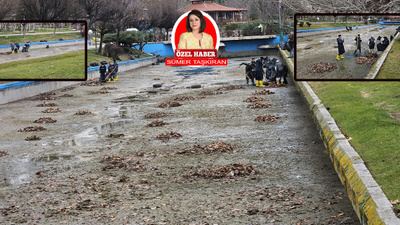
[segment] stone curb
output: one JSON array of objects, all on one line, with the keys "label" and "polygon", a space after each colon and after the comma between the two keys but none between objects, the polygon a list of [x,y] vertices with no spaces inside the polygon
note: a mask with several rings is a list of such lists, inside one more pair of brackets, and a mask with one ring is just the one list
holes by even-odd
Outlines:
[{"label": "stone curb", "polygon": [[[321,102],[317,95],[313,91],[307,82],[294,82],[301,94],[306,101],[308,107],[313,114],[314,120],[320,133],[322,139],[338,175],[347,192],[354,209],[360,220],[361,224],[379,224],[396,225],[400,224],[400,219],[396,217],[392,206],[380,187],[374,179],[359,155],[349,143],[336,124],[334,120],[328,111]],[[279,48],[280,53],[291,71],[292,77],[294,72],[294,66],[292,61],[287,58],[287,54]]]},{"label": "stone curb", "polygon": [[386,48],[377,61],[373,66],[368,74],[367,73],[366,79],[375,79],[382,66],[388,55],[390,50],[391,50],[396,38],[399,37],[400,33],[398,33],[391,42],[387,48]]}]

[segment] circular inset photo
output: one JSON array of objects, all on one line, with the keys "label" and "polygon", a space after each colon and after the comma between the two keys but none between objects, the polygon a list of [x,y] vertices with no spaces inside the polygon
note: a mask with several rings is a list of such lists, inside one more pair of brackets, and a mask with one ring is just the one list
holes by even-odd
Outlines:
[{"label": "circular inset photo", "polygon": [[174,25],[172,32],[171,42],[173,50],[180,49],[214,49],[218,50],[219,46],[220,40],[219,30],[217,25],[213,18],[208,14],[204,12],[197,10],[192,10],[181,15]]}]

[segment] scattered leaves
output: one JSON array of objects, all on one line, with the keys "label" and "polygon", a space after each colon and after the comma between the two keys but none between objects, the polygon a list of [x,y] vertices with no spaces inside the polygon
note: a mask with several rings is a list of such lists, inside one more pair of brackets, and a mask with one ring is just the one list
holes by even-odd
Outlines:
[{"label": "scattered leaves", "polygon": [[274,94],[276,93],[269,90],[265,89],[261,91],[256,91],[253,93],[251,94],[254,95],[263,95]]},{"label": "scattered leaves", "polygon": [[361,56],[356,58],[356,63],[362,65],[370,65],[372,66],[376,61],[378,57],[378,54],[374,53],[370,53],[368,54],[364,55],[366,56]]},{"label": "scattered leaves", "polygon": [[104,86],[105,84],[97,80],[98,81],[87,81],[80,84],[80,86]]},{"label": "scattered leaves", "polygon": [[273,115],[265,115],[263,116],[258,116],[254,121],[260,122],[264,122],[268,121],[269,122],[273,122],[279,119],[280,118]]},{"label": "scattered leaves", "polygon": [[106,90],[103,90],[101,89],[97,91],[93,91],[92,94],[103,94],[110,93]]},{"label": "scattered leaves", "polygon": [[271,105],[264,102],[258,102],[254,103],[250,105],[247,106],[247,108],[255,109],[258,108],[269,108]]},{"label": "scattered leaves", "polygon": [[400,203],[400,202],[397,198],[397,200],[390,201],[392,205],[396,205]]},{"label": "scattered leaves", "polygon": [[223,92],[219,91],[203,91],[198,94],[199,96],[214,95],[223,94]]},{"label": "scattered leaves", "polygon": [[317,62],[313,64],[308,68],[308,72],[313,73],[321,73],[330,72],[336,69],[337,69],[337,67],[336,63],[326,62]]},{"label": "scattered leaves", "polygon": [[92,112],[88,110],[84,111],[85,110],[79,110],[79,111],[74,114],[77,115],[89,115],[94,114]]},{"label": "scattered leaves", "polygon": [[56,113],[60,112],[59,108],[53,109],[54,108],[49,108],[41,112],[44,113]]},{"label": "scattered leaves", "polygon": [[144,171],[146,167],[137,160],[132,159],[134,158],[128,158],[117,156],[111,155],[113,156],[104,156],[100,163],[102,163],[106,164],[103,168],[102,170],[119,169],[127,169],[135,171]]},{"label": "scattered leaves", "polygon": [[165,122],[157,119],[155,120],[150,123],[145,126],[147,127],[157,127],[166,125],[169,124]]},{"label": "scattered leaves", "polygon": [[39,119],[34,121],[34,123],[42,123],[40,124],[47,123],[54,123],[58,120],[55,120],[49,117],[41,117],[43,118],[39,118]]},{"label": "scattered leaves", "polygon": [[27,141],[30,141],[41,140],[41,138],[36,136],[37,135],[32,135],[34,136],[30,136],[24,139]]},{"label": "scattered leaves", "polygon": [[77,87],[66,87],[62,89],[61,88],[61,92],[64,92],[72,90],[76,88]]},{"label": "scattered leaves", "polygon": [[47,130],[47,129],[41,126],[29,126],[31,127],[27,127],[19,129],[18,132],[27,132],[40,131]]},{"label": "scattered leaves", "polygon": [[176,132],[168,132],[160,134],[154,139],[160,140],[164,142],[167,142],[172,138],[178,139],[183,136],[182,135]]},{"label": "scattered leaves", "polygon": [[122,133],[120,134],[110,134],[106,136],[109,138],[117,138],[124,137],[124,134]]},{"label": "scattered leaves", "polygon": [[173,100],[178,101],[185,101],[194,100],[198,99],[205,98],[205,96],[200,96],[196,97],[190,96],[178,96]]},{"label": "scattered leaves", "polygon": [[174,101],[168,101],[166,102],[161,103],[158,107],[160,108],[164,108],[177,107],[183,105],[178,102]]},{"label": "scattered leaves", "polygon": [[144,117],[147,119],[152,119],[164,117],[174,115],[171,113],[158,112],[156,113],[150,113],[145,115]]},{"label": "scattered leaves", "polygon": [[230,86],[226,86],[218,88],[217,91],[224,91],[229,90],[242,89],[242,86],[236,85],[228,85]]},{"label": "scattered leaves", "polygon": [[191,148],[185,149],[181,151],[177,152],[177,154],[210,154],[215,153],[232,152],[239,147],[236,145],[231,145],[221,141],[215,141],[215,142],[205,146],[197,145],[195,145]]},{"label": "scattered leaves", "polygon": [[247,98],[244,102],[259,102],[264,101],[267,99],[260,97],[253,97],[255,96]]},{"label": "scattered leaves", "polygon": [[0,151],[0,157],[2,157],[6,155],[8,155],[8,153],[4,151]]},{"label": "scattered leaves", "polygon": [[253,168],[256,166],[250,165],[246,165],[239,162],[240,163],[230,164],[218,167],[217,169],[209,169],[199,170],[195,172],[192,176],[194,176],[206,178],[231,178],[239,176],[247,176],[252,175],[260,173]]},{"label": "scattered leaves", "polygon": [[48,103],[44,102],[44,103],[36,105],[36,107],[50,107],[59,106],[55,103]]},{"label": "scattered leaves", "polygon": [[60,96],[58,97],[73,97],[73,95],[71,94],[64,94]]}]

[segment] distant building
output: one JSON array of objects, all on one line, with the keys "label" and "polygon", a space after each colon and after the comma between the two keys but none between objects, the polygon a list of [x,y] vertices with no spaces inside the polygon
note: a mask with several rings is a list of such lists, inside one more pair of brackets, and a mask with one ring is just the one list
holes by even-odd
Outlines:
[{"label": "distant building", "polygon": [[224,24],[232,22],[244,22],[249,20],[248,18],[244,18],[243,16],[243,12],[247,11],[247,9],[237,8],[232,8],[220,5],[213,2],[213,0],[191,0],[191,4],[185,7],[178,10],[179,11],[183,13],[196,9],[205,12],[211,16],[218,24]]}]

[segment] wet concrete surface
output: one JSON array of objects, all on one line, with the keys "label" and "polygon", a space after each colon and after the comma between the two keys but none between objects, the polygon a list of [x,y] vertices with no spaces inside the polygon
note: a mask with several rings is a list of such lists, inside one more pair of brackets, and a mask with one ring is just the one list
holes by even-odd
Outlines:
[{"label": "wet concrete surface", "polygon": [[[71,42],[61,43],[49,44],[49,49],[46,49],[46,44],[42,45],[32,45],[29,52],[22,52],[22,45],[19,53],[12,54],[8,55],[0,55],[0,64],[15,61],[20,61],[44,57],[53,56],[75,51],[81,51],[85,50],[85,45],[84,41],[80,41],[76,42]],[[10,48],[1,48],[0,52],[10,52]]]},{"label": "wet concrete surface", "polygon": [[[228,59],[228,67],[167,67],[163,65],[151,66],[120,73],[118,82],[107,84],[103,87],[114,87],[104,94],[92,94],[102,88],[98,86],[76,86],[72,91],[55,91],[57,99],[44,101],[58,103],[59,113],[42,113],[47,107],[36,107],[42,100],[27,99],[0,106],[0,131],[1,141],[0,150],[9,153],[0,158],[0,224],[24,223],[34,224],[232,224],[359,224],[358,220],[335,171],[308,110],[292,81],[287,87],[266,88],[276,93],[263,96],[272,107],[263,109],[249,109],[244,101],[260,88],[245,85],[244,68],[237,66],[242,62],[248,62],[249,58]],[[253,166],[258,173],[246,176],[228,176],[224,178],[197,177],[195,172],[235,163]],[[216,141],[222,141],[239,147],[233,152],[206,154],[176,154],[197,144],[204,146]],[[225,90],[220,94],[181,102],[182,106],[170,108],[157,108],[160,103],[173,100],[178,96],[189,96],[198,97],[202,91],[212,91],[228,85],[244,85],[240,90]],[[169,123],[161,127],[145,127],[155,119],[144,119],[145,114],[158,112],[173,114],[159,119]],[[180,133],[183,137],[165,142],[154,139],[158,134],[172,131]],[[274,115],[279,117],[278,121],[260,123],[253,121],[259,115]],[[17,132],[23,127],[42,125],[48,130],[37,132]],[[47,124],[37,124],[32,122],[42,117],[51,117],[58,122]],[[39,141],[24,141],[26,137],[33,135],[41,137]],[[74,114],[80,110],[89,110],[92,114],[79,116]],[[187,89],[193,84],[202,84],[202,89]],[[154,83],[164,84],[158,89],[151,88]],[[104,160],[108,157],[115,159],[113,164]],[[70,93],[73,97],[59,97]],[[112,133],[119,137],[108,137]]]},{"label": "wet concrete surface", "polygon": [[[354,39],[359,33],[362,40],[361,48],[363,56],[367,54],[369,50],[368,43],[368,39],[373,35],[377,40],[378,36],[382,37],[387,36],[390,40],[390,35],[394,35],[397,26],[384,25],[386,26],[377,25],[375,26],[361,27],[347,33],[345,30],[338,30],[323,32],[311,32],[297,35],[297,44],[296,48],[297,52],[296,68],[297,70],[297,79],[364,79],[373,66],[371,65],[362,65],[356,63],[356,57],[354,53],[356,46]],[[313,73],[308,70],[310,66],[317,62],[326,62],[335,63],[337,68],[331,72],[319,73]],[[343,56],[346,58],[337,61],[336,57],[338,53],[337,44],[337,38],[340,33],[344,39],[345,53]],[[377,48],[375,44],[374,52],[380,56],[382,52],[377,52]],[[379,41],[375,40],[377,45]]]}]

